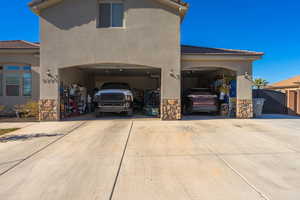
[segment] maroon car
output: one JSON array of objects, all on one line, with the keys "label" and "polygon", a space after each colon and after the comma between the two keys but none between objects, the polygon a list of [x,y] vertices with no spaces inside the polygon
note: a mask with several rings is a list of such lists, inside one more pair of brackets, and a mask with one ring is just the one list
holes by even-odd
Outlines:
[{"label": "maroon car", "polygon": [[218,96],[209,89],[207,88],[191,88],[193,89],[189,89],[184,93],[183,100],[183,104],[184,112],[187,114],[198,112],[209,113],[216,114],[218,111]]}]

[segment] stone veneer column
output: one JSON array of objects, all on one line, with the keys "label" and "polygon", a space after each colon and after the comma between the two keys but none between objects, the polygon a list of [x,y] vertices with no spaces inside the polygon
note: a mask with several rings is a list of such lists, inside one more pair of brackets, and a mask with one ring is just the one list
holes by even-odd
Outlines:
[{"label": "stone veneer column", "polygon": [[236,117],[242,119],[246,119],[253,118],[253,103],[251,99],[237,99],[237,100]]},{"label": "stone veneer column", "polygon": [[54,99],[41,99],[39,102],[39,120],[42,121],[55,121],[60,120],[58,109],[58,101]]},{"label": "stone veneer column", "polygon": [[161,119],[164,120],[181,120],[182,116],[181,113],[181,101],[177,99],[164,99],[162,100],[161,109]]},{"label": "stone veneer column", "polygon": [[252,63],[248,61],[247,65],[242,66],[237,72],[237,92],[236,113],[236,117],[242,119],[246,119],[253,118],[253,110],[252,89]]}]

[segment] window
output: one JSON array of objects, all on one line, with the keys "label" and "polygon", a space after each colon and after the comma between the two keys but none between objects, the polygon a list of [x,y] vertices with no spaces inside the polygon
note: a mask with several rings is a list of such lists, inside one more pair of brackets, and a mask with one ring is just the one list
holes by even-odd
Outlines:
[{"label": "window", "polygon": [[20,84],[20,77],[19,73],[9,73],[5,75],[6,85],[6,95],[9,96],[19,96]]},{"label": "window", "polygon": [[[4,96],[5,95],[8,96],[31,96],[32,94],[32,79],[31,66],[25,65],[24,66],[20,65],[21,66],[15,65],[5,65],[1,69],[1,65],[0,68],[0,95],[4,95],[2,94],[3,88],[5,92]],[[3,82],[3,76],[5,80]],[[3,85],[1,84],[4,83]]]},{"label": "window", "polygon": [[123,23],[124,11],[123,3],[100,3],[99,6],[99,21],[98,26],[102,28],[115,27],[123,27]]},{"label": "window", "polygon": [[32,90],[32,74],[27,72],[28,73],[24,73],[23,76],[23,96],[31,96]]}]

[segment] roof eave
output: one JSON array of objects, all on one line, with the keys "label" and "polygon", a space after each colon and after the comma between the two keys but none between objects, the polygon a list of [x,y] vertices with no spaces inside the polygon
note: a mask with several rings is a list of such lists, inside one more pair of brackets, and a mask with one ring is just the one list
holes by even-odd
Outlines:
[{"label": "roof eave", "polygon": [[291,88],[289,89],[299,88],[299,86],[295,85],[286,85],[284,86],[269,86],[265,89],[288,89]]},{"label": "roof eave", "polygon": [[15,53],[26,54],[30,53],[39,54],[40,52],[39,48],[0,48],[0,53]]},{"label": "roof eave", "polygon": [[[64,0],[50,0],[46,1],[38,3],[29,3],[28,5],[32,11],[38,15],[40,15],[40,14],[42,10],[54,5],[55,5],[63,1]],[[189,6],[190,5],[186,3],[185,5],[168,0],[155,0],[161,3],[169,6],[177,10],[178,10],[180,16],[182,21],[185,15],[188,10]]]},{"label": "roof eave", "polygon": [[181,59],[184,60],[193,60],[197,61],[204,60],[243,60],[254,61],[262,59],[263,54],[233,54],[215,53],[181,53]]},{"label": "roof eave", "polygon": [[63,1],[64,0],[49,0],[47,1],[46,1],[38,3],[29,3],[28,5],[32,11],[38,15],[40,15],[41,11],[44,9],[57,4]]}]

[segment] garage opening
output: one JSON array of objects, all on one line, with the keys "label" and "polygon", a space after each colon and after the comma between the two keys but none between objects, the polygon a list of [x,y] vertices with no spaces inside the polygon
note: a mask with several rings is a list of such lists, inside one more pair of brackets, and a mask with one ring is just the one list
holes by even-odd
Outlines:
[{"label": "garage opening", "polygon": [[194,68],[190,70],[184,70],[182,73],[182,109],[184,115],[207,115],[229,117],[235,117],[235,113],[237,89],[236,72],[227,69],[217,68],[210,68],[201,67],[197,68]]},{"label": "garage opening", "polygon": [[72,117],[90,113],[97,117],[113,116],[154,117],[160,117],[160,112],[161,70],[156,68],[129,66],[115,66],[88,66],[64,69],[60,71],[61,81],[61,117],[64,118]]}]

